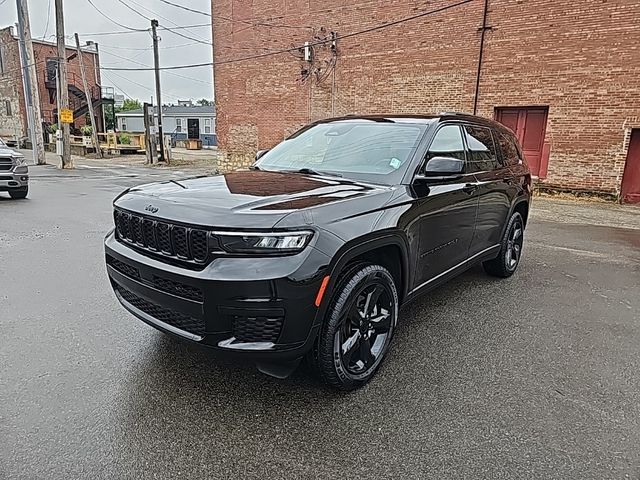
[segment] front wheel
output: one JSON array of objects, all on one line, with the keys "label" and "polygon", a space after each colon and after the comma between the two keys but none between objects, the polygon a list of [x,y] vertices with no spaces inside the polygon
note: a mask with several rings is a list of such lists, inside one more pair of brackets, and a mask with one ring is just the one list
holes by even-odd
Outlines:
[{"label": "front wheel", "polygon": [[314,350],[312,362],[325,383],[335,388],[346,391],[356,389],[367,383],[377,371],[389,346],[398,317],[398,294],[394,279],[387,269],[379,265],[360,264],[347,272],[337,286]]},{"label": "front wheel", "polygon": [[493,276],[505,278],[510,277],[516,270],[519,264],[522,254],[524,227],[524,223],[520,213],[514,212],[509,220],[502,239],[500,252],[496,258],[492,260],[484,262],[483,265],[485,272]]}]

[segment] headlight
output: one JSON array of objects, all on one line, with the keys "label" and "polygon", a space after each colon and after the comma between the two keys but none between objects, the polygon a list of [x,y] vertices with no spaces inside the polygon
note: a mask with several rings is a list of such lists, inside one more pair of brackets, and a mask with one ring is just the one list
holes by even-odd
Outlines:
[{"label": "headlight", "polygon": [[16,165],[20,166],[25,165],[26,165],[26,159],[22,156],[18,157],[14,157],[15,161],[16,161]]},{"label": "headlight", "polygon": [[232,253],[253,253],[258,254],[281,253],[294,253],[300,251],[305,248],[314,233],[310,231],[300,231],[298,232],[264,233],[256,232],[241,232],[227,233],[221,232],[217,234],[220,240],[222,248],[226,251]]}]

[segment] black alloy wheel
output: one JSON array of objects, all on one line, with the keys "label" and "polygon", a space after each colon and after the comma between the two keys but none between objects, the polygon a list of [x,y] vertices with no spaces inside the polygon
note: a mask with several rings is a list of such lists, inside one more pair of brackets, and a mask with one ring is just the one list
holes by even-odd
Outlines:
[{"label": "black alloy wheel", "polygon": [[502,240],[500,252],[496,258],[492,260],[484,262],[483,267],[488,274],[499,277],[506,278],[512,275],[516,270],[519,264],[522,254],[524,234],[524,223],[520,213],[514,212],[509,221]]},{"label": "black alloy wheel", "polygon": [[343,390],[352,390],[360,387],[367,383],[377,370],[389,346],[398,317],[398,296],[396,287],[392,276],[383,266],[360,264],[347,272],[336,287],[325,321],[314,350],[312,362],[325,382],[334,387]]},{"label": "black alloy wheel", "polygon": [[336,333],[334,338],[336,343],[335,348],[339,349],[343,366],[350,374],[359,375],[365,372],[375,364],[383,350],[391,330],[392,312],[392,293],[388,287],[380,283],[371,283],[360,290],[360,292],[345,313],[341,322],[341,326]]}]

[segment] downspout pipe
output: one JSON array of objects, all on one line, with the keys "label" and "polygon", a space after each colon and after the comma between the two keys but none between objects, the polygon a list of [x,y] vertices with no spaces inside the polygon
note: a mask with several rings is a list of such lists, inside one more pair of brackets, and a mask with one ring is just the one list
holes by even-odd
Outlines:
[{"label": "downspout pipe", "polygon": [[487,27],[488,6],[489,0],[485,0],[484,3],[483,17],[483,21],[481,29],[480,48],[479,52],[477,70],[475,90],[473,110],[473,114],[476,115],[478,107],[479,92],[481,77],[482,66],[484,50],[485,37],[486,31],[491,27]]}]

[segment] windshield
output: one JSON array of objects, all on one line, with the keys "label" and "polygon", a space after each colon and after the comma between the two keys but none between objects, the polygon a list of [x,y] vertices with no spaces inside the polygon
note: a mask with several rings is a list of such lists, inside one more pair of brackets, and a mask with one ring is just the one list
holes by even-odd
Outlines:
[{"label": "windshield", "polygon": [[315,125],[284,141],[265,154],[256,164],[260,169],[279,171],[295,171],[306,170],[308,174],[314,172],[333,175],[385,184],[399,183],[426,127],[421,124],[378,123],[358,121],[344,121]]}]

